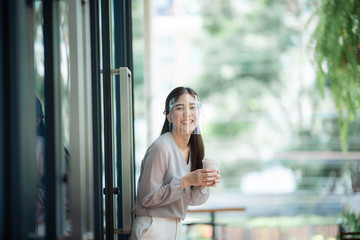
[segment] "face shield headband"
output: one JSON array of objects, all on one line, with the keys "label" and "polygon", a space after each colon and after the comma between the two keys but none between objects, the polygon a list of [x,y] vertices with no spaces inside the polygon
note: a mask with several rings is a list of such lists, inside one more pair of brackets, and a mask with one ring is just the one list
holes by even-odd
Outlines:
[{"label": "face shield headband", "polygon": [[193,96],[189,94],[185,94],[176,99],[174,98],[170,100],[169,105],[169,118],[168,116],[169,124],[169,131],[176,135],[201,134],[200,122],[202,115],[201,104],[197,96]]}]

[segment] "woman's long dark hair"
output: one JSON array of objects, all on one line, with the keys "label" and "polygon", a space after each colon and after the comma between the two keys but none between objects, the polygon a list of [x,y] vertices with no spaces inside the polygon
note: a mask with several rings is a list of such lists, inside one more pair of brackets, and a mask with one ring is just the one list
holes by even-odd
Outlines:
[{"label": "woman's long dark hair", "polygon": [[[202,137],[200,134],[191,134],[189,142],[190,150],[191,167],[191,171],[197,170],[202,168],[202,160],[204,157],[204,153],[205,151],[203,142]],[[165,106],[165,112],[164,110],[165,117],[165,121],[162,128],[161,135],[165,133],[170,131],[169,126],[169,122],[166,116],[169,112],[169,104],[170,100],[175,99],[175,102],[182,95],[186,93],[188,93],[194,97],[194,99],[196,95],[198,97],[197,93],[192,89],[187,87],[177,87],[170,92],[166,99]]]},{"label": "woman's long dark hair", "polygon": [[41,120],[38,126],[37,127],[37,136],[40,136],[45,137],[45,129],[44,120],[44,116],[41,103],[37,96],[36,98],[35,96],[36,113],[36,118]]}]

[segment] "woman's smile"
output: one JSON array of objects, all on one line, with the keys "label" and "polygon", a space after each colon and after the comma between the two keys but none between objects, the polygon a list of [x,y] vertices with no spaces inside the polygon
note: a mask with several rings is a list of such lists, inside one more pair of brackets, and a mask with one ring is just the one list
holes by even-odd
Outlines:
[{"label": "woman's smile", "polygon": [[183,124],[187,124],[192,123],[195,121],[193,120],[183,120],[181,121]]}]

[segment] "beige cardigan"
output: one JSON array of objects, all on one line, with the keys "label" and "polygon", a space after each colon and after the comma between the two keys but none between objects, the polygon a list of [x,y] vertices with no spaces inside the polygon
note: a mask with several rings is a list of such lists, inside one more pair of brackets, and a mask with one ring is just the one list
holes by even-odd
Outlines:
[{"label": "beige cardigan", "polygon": [[137,190],[137,197],[135,207],[135,214],[142,216],[151,216],[169,218],[180,218],[184,220],[189,205],[200,205],[205,203],[209,196],[209,189],[205,188],[201,191],[199,186],[182,189],[182,177],[189,173],[191,169],[191,161],[187,164],[182,155],[171,133],[167,132],[156,139],[148,149],[142,161]]}]

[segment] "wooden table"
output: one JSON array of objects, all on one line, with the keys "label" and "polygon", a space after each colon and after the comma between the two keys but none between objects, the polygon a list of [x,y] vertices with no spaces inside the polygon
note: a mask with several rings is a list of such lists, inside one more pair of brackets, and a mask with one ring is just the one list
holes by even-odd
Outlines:
[{"label": "wooden table", "polygon": [[211,218],[210,223],[188,223],[189,226],[199,224],[204,224],[211,225],[212,227],[212,239],[215,240],[215,229],[216,223],[215,218],[215,214],[221,212],[243,212],[247,209],[243,208],[212,208],[210,209],[188,209],[187,212],[190,213],[210,213]]}]

